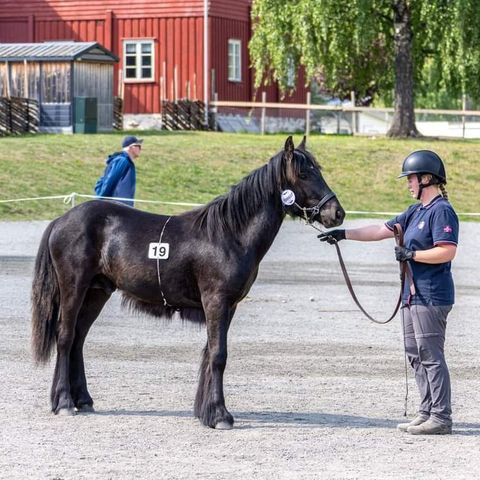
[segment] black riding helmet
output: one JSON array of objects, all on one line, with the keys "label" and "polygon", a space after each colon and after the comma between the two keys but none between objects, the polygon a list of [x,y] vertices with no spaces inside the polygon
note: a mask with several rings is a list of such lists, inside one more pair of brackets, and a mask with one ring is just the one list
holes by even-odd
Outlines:
[{"label": "black riding helmet", "polygon": [[407,156],[404,161],[402,167],[402,171],[398,178],[399,178],[413,174],[421,175],[422,174],[431,174],[435,177],[436,183],[446,183],[446,173],[444,165],[440,157],[435,152],[427,150],[418,150]]}]

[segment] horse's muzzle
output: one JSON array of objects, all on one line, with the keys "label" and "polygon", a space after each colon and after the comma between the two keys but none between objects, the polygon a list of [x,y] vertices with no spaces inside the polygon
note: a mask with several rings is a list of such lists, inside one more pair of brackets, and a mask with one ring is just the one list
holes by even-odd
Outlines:
[{"label": "horse's muzzle", "polygon": [[330,228],[338,226],[342,224],[345,217],[345,212],[343,208],[338,201],[336,197],[333,197],[323,206],[319,214],[320,219],[319,220],[326,228]]}]

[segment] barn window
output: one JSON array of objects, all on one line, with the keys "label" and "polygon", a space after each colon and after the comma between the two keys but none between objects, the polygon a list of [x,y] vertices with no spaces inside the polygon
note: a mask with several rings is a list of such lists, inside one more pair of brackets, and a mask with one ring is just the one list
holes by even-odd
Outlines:
[{"label": "barn window", "polygon": [[241,40],[228,39],[228,80],[232,81],[241,82]]},{"label": "barn window", "polygon": [[124,77],[126,81],[150,81],[154,79],[153,63],[154,55],[154,44],[152,40],[143,41],[137,41],[129,40],[124,42]]}]

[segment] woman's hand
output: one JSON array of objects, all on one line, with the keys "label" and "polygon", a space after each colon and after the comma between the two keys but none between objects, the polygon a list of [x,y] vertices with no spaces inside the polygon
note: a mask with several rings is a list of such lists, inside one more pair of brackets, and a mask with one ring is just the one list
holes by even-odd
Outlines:
[{"label": "woman's hand", "polygon": [[398,246],[395,246],[395,256],[397,261],[402,262],[409,261],[414,259],[416,255],[416,252],[405,247],[396,245]]},{"label": "woman's hand", "polygon": [[334,244],[346,238],[345,230],[343,229],[336,229],[328,232],[324,232],[317,236],[320,240],[320,241],[324,242],[325,241],[330,244]]}]

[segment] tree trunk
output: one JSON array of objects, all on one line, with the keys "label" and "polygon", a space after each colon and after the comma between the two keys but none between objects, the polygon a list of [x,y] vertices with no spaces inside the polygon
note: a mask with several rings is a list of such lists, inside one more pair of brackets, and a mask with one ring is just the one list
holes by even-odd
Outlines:
[{"label": "tree trunk", "polygon": [[392,124],[387,134],[388,137],[417,137],[421,135],[415,127],[414,103],[413,72],[412,43],[412,35],[409,5],[409,0],[393,0],[394,20],[395,80],[395,110]]}]

